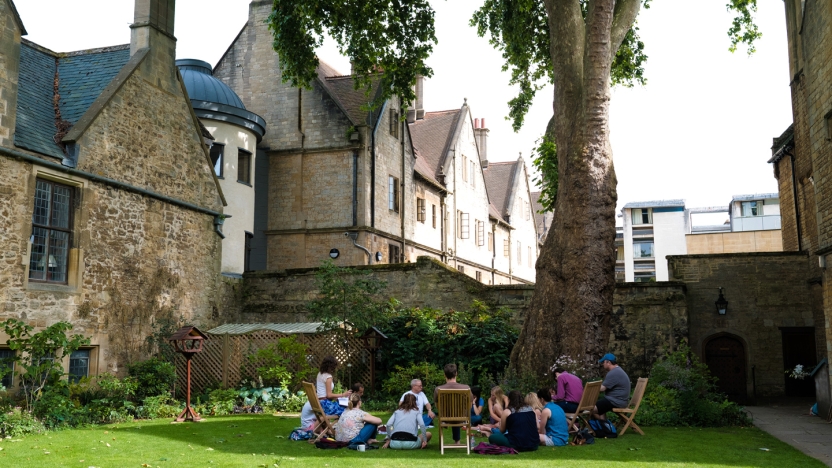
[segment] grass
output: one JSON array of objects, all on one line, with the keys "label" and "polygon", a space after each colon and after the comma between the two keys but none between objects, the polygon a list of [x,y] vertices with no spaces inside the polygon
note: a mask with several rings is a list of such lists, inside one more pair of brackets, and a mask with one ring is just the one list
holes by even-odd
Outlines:
[{"label": "grass", "polygon": [[287,436],[298,422],[297,418],[266,415],[247,415],[209,418],[203,423],[170,424],[168,420],[142,421],[123,424],[61,431],[0,441],[0,466],[19,467],[197,467],[215,466],[230,467],[404,467],[441,465],[455,467],[485,466],[548,467],[554,463],[584,468],[705,466],[710,467],[792,467],[809,468],[826,466],[755,428],[645,428],[647,435],[643,437],[630,432],[618,439],[598,440],[591,446],[549,448],[541,447],[537,452],[499,456],[466,455],[465,450],[451,450],[440,456],[437,433],[427,450],[409,451],[375,450],[361,454],[351,450],[320,450],[305,442],[290,441]]}]

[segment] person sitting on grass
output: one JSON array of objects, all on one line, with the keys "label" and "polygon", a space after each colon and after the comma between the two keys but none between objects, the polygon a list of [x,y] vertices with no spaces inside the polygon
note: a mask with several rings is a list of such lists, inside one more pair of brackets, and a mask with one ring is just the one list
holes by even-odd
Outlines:
[{"label": "person sitting on grass", "polygon": [[526,395],[525,400],[526,405],[532,408],[536,415],[538,424],[540,421],[541,415],[544,405],[538,397],[537,393],[531,392]]},{"label": "person sitting on grass", "polygon": [[493,429],[499,429],[501,416],[508,403],[508,398],[504,393],[500,386],[494,386],[491,390],[491,394],[488,400],[489,420],[489,425],[480,425],[477,429],[486,437],[490,435]]},{"label": "person sitting on grass", "polygon": [[300,427],[306,431],[313,431],[318,424],[317,418],[312,409],[311,404],[307,401],[302,408],[300,417],[301,423]]},{"label": "person sitting on grass", "polygon": [[617,364],[615,355],[611,353],[606,353],[599,361],[607,372],[600,389],[606,395],[597,401],[595,406],[591,412],[591,418],[604,421],[607,419],[606,414],[616,408],[626,408],[629,403],[631,384],[628,376],[621,367]]},{"label": "person sitting on grass", "polygon": [[[438,395],[440,389],[448,389],[452,390],[465,389],[470,391],[470,387],[467,385],[461,384],[456,381],[457,375],[457,366],[452,363],[444,365],[444,374],[447,382],[443,385],[436,387],[434,393],[434,401],[438,403]],[[452,427],[452,434],[455,444],[459,445],[461,437],[461,427]],[[441,414],[443,408],[438,408],[438,412]]]},{"label": "person sitting on grass", "polygon": [[583,391],[583,385],[580,378],[572,374],[567,372],[562,367],[557,367],[554,371],[557,382],[557,388],[555,393],[552,397],[552,401],[557,405],[561,407],[565,413],[574,413],[577,409],[582,397]]},{"label": "person sitting on grass", "polygon": [[494,429],[488,439],[490,444],[511,447],[518,451],[536,451],[540,443],[536,415],[532,408],[526,404],[523,394],[513,389],[508,396],[509,401],[500,418],[500,427]]},{"label": "person sitting on grass", "polygon": [[387,430],[390,435],[382,448],[388,447],[395,450],[403,450],[425,448],[431,438],[432,434],[427,432],[415,395],[409,393],[404,395],[403,399],[398,408],[393,414],[387,422]]},{"label": "person sitting on grass", "polygon": [[352,394],[349,398],[348,409],[342,413],[336,426],[336,441],[349,442],[350,445],[367,444],[371,444],[376,442],[375,437],[378,426],[382,423],[381,419],[361,410],[361,396],[357,394]]},{"label": "person sitting on grass", "polygon": [[473,401],[471,409],[470,421],[472,427],[477,426],[481,424],[483,419],[482,414],[484,403],[483,399],[481,397],[481,393],[482,391],[480,386],[472,386],[471,390],[473,397]]},{"label": "person sitting on grass", "polygon": [[421,415],[426,408],[428,413],[422,415],[424,425],[432,427],[433,418],[435,418],[435,414],[432,410],[432,407],[423,391],[423,382],[419,379],[413,379],[411,382],[411,389],[403,394],[399,403],[402,403],[407,394],[413,394],[416,398],[419,412]]},{"label": "person sitting on grass", "polygon": [[338,404],[337,398],[342,397],[348,397],[353,393],[350,391],[338,394],[332,393],[333,383],[333,375],[337,369],[338,363],[336,359],[332,356],[327,356],[322,361],[319,367],[319,372],[316,378],[316,394],[326,415],[341,415],[345,409]]},{"label": "person sitting on grass", "polygon": [[552,400],[551,388],[545,388],[538,391],[537,396],[545,404],[542,411],[538,430],[541,445],[550,446],[564,446],[568,444],[568,424],[563,409]]}]

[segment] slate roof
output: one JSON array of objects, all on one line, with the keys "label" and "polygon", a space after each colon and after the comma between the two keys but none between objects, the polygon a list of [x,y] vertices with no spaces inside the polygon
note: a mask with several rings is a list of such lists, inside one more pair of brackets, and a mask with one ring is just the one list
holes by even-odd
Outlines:
[{"label": "slate roof", "polygon": [[685,200],[681,199],[675,199],[673,200],[659,200],[655,201],[635,202],[631,202],[624,205],[623,209],[640,208],[665,207],[685,207]]},{"label": "slate roof", "polygon": [[453,143],[452,138],[460,117],[463,111],[462,109],[433,112],[426,112],[424,118],[409,124],[410,132],[417,157],[414,169],[423,176],[435,182],[438,180],[444,158],[449,148]]},{"label": "slate roof", "polygon": [[515,179],[515,172],[519,166],[520,161],[514,161],[512,162],[491,162],[484,170],[484,176],[487,192],[492,204],[498,209],[501,219],[505,219],[509,212],[509,208],[508,204],[513,182]]},{"label": "slate roof", "polygon": [[372,113],[364,109],[375,99],[379,90],[378,84],[381,78],[380,74],[372,79],[369,95],[366,95],[366,88],[354,89],[355,81],[351,76],[342,74],[325,62],[319,59],[317,70],[319,80],[323,87],[345,112],[353,125],[373,125]]},{"label": "slate roof", "polygon": [[58,130],[55,124],[56,116],[54,105],[54,81],[57,73],[59,81],[58,91],[60,96],[59,107],[62,120],[75,124],[130,58],[129,45],[61,54],[55,53],[23,39],[21,48],[17,111],[15,134],[15,145],[43,154],[59,158],[64,156],[62,148],[54,141]]}]

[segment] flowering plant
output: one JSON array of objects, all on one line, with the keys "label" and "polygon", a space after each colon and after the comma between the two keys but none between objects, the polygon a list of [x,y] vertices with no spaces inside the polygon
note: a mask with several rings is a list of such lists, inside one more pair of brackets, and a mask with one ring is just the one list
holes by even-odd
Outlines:
[{"label": "flowering plant", "polygon": [[810,375],[810,372],[804,370],[804,366],[798,363],[793,370],[790,371],[788,370],[784,372],[790,377],[798,380],[802,380]]}]

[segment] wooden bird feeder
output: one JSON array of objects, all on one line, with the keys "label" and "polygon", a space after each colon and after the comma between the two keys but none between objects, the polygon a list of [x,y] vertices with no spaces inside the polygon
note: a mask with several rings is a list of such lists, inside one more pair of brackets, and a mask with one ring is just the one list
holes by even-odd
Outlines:
[{"label": "wooden bird feeder", "polygon": [[179,422],[190,421],[195,422],[203,420],[190,406],[191,383],[191,360],[194,355],[202,350],[204,340],[209,339],[206,335],[193,326],[183,326],[168,339],[177,351],[185,356],[187,365],[187,381],[186,406],[182,413],[176,418],[174,422]]}]

